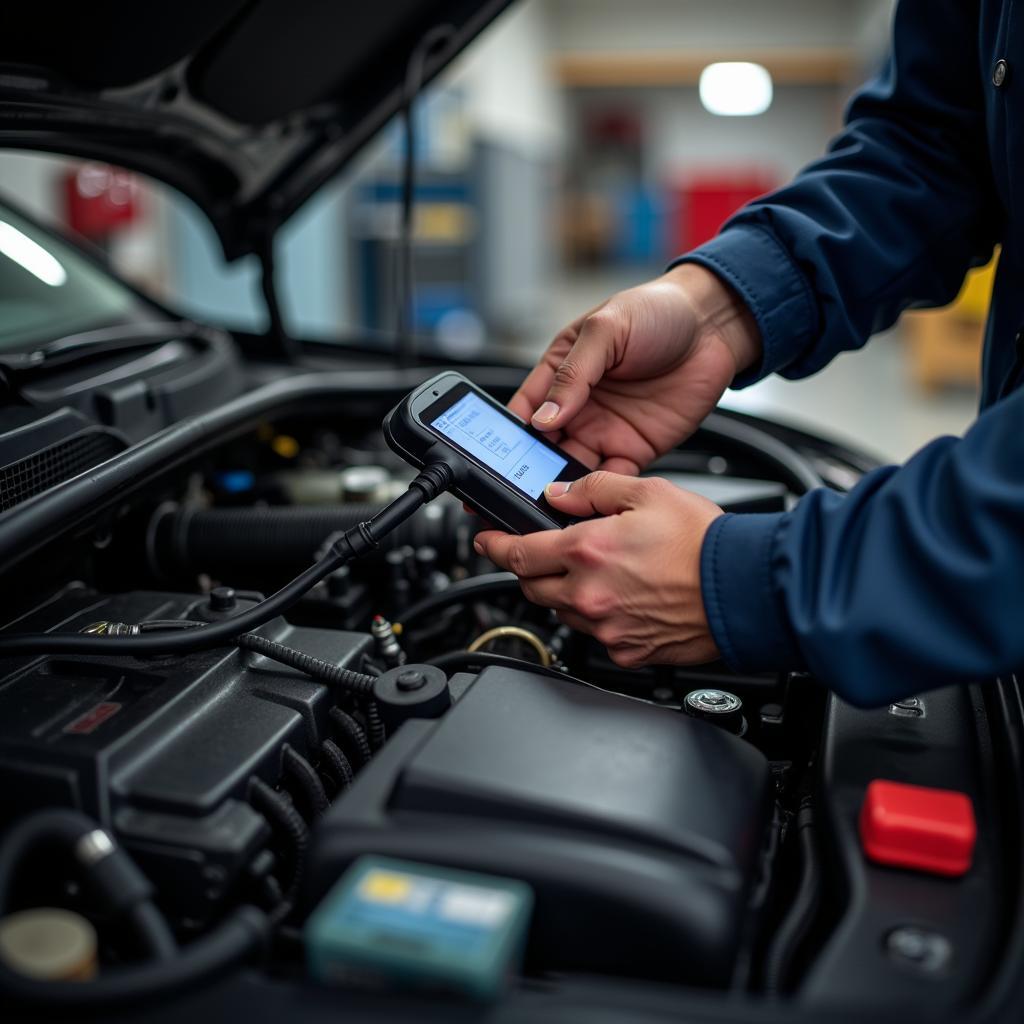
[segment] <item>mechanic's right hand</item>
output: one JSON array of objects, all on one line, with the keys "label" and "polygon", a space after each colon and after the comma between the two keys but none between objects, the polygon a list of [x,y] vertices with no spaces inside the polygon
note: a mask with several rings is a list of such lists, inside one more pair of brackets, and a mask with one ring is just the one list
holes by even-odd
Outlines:
[{"label": "mechanic's right hand", "polygon": [[690,435],[713,408],[736,374],[760,360],[761,340],[754,318],[739,296],[711,272],[696,264],[681,264],[658,278],[615,295],[561,331],[508,405],[511,410],[540,430],[555,432],[554,438],[569,452],[590,467],[635,475],[646,464]]}]

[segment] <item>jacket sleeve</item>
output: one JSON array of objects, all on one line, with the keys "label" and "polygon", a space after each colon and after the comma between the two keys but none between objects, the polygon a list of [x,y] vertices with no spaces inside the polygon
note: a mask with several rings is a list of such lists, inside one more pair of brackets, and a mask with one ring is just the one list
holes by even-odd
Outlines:
[{"label": "jacket sleeve", "polygon": [[902,467],[886,467],[870,473],[845,497],[824,488],[806,495],[789,513],[723,516],[712,524],[702,550],[702,592],[714,636],[727,663],[740,670],[808,669],[853,704],[874,705],[945,684],[962,683],[1024,667],[1024,389],[987,409],[962,440],[946,436],[929,444]]},{"label": "jacket sleeve", "polygon": [[814,373],[841,351],[861,347],[871,334],[890,326],[908,305],[942,305],[955,297],[967,268],[987,260],[996,239],[996,202],[986,138],[983,87],[989,73],[978,66],[978,0],[901,0],[896,11],[891,52],[883,72],[859,91],[848,108],[845,129],[832,143],[825,157],[806,168],[791,184],[741,209],[715,239],[675,261],[700,263],[728,281],[750,306],[762,332],[763,360],[733,383],[740,388],[773,371],[794,379]]}]

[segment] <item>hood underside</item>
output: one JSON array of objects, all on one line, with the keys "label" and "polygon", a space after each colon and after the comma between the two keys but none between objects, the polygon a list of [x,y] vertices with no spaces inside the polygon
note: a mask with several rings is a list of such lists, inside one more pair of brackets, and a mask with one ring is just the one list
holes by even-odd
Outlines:
[{"label": "hood underside", "polygon": [[281,223],[338,170],[402,107],[406,68],[412,51],[431,29],[445,24],[455,30],[425,63],[423,78],[427,82],[508,5],[509,0],[378,0],[369,4],[336,0],[181,0],[172,6],[115,0],[88,5],[20,4],[5,12],[0,42],[0,147],[80,155],[129,167],[164,181],[192,198],[209,215],[229,259],[262,249]]}]

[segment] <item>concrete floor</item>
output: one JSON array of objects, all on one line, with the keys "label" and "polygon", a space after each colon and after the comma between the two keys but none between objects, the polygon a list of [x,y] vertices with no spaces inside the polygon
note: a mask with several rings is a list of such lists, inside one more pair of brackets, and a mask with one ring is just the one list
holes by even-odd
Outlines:
[{"label": "concrete floor", "polygon": [[[976,414],[977,396],[967,391],[950,391],[928,396],[915,386],[907,369],[905,348],[898,328],[874,338],[863,351],[842,354],[819,374],[796,382],[772,376],[740,392],[727,392],[722,405],[815,431],[892,462],[901,462],[933,438],[945,434],[962,434]],[[561,283],[548,313],[554,325],[552,332],[620,289],[646,279],[644,272],[617,271],[575,275]]]}]

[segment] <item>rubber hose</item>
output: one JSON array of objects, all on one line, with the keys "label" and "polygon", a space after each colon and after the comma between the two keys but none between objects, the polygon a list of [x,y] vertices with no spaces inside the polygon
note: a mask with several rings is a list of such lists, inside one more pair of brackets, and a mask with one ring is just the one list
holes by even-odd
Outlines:
[{"label": "rubber hose", "polygon": [[286,899],[291,899],[297,890],[303,873],[310,835],[309,830],[304,820],[291,803],[260,779],[253,777],[249,784],[249,799],[254,808],[266,818],[279,834],[283,834],[291,847],[293,864],[285,890]]},{"label": "rubber hose", "polygon": [[49,982],[30,979],[13,971],[0,962],[0,993],[19,1002],[52,1007],[91,1009],[180,994],[186,989],[214,980],[265,946],[269,933],[269,923],[265,914],[254,907],[245,905],[237,909],[212,932],[192,943],[172,959],[151,964],[116,969],[89,982]]},{"label": "rubber hose", "polygon": [[368,763],[371,757],[371,749],[365,730],[353,717],[339,707],[332,707],[329,712],[331,720],[335,727],[342,747],[354,769],[360,769]]},{"label": "rubber hose", "polygon": [[411,605],[399,616],[403,630],[413,622],[431,613],[455,603],[473,601],[498,593],[506,593],[519,592],[519,580],[514,574],[506,572],[497,572],[474,576],[451,584],[443,590],[430,595]]},{"label": "rubber hose", "polygon": [[152,887],[124,849],[115,843],[111,851],[98,861],[81,863],[75,855],[75,847],[83,837],[98,831],[105,832],[96,821],[76,810],[59,808],[49,808],[37,812],[15,824],[6,835],[0,850],[0,918],[9,911],[9,896],[19,865],[42,843],[55,842],[65,847],[107,910],[123,910],[144,949],[156,960],[169,960],[178,954],[178,945],[165,918],[151,900]]},{"label": "rubber hose", "polygon": [[[298,506],[195,509],[160,508],[151,526],[153,570],[160,576],[175,578],[200,571],[226,579],[251,578],[254,568],[294,572],[311,562],[327,537],[367,520],[380,511],[381,505],[361,503],[326,507],[304,507]],[[403,545],[445,547],[457,535],[451,519],[464,513],[453,505],[449,514],[439,517],[416,517],[380,539],[378,551],[367,557],[372,559]]]},{"label": "rubber hose", "polygon": [[372,691],[375,682],[372,676],[336,666],[330,663],[281,644],[255,633],[245,633],[235,640],[238,646],[293,668],[329,686],[358,695],[365,695]]},{"label": "rubber hose", "polygon": [[145,901],[128,910],[128,917],[148,956],[156,960],[168,960],[178,955],[179,947],[165,917],[151,901]]},{"label": "rubber hose", "polygon": [[285,744],[282,753],[285,772],[297,783],[308,805],[311,819],[319,818],[329,807],[330,803],[322,781],[310,762],[289,745]]},{"label": "rubber hose", "polygon": [[805,798],[798,810],[795,823],[798,835],[800,855],[800,883],[786,915],[776,931],[765,957],[764,986],[767,993],[776,996],[784,992],[794,957],[809,930],[818,907],[820,895],[820,875],[815,846],[814,814],[809,797]]},{"label": "rubber hose", "polygon": [[705,433],[741,451],[752,453],[762,461],[770,463],[784,482],[800,495],[824,485],[824,481],[808,460],[786,444],[754,424],[719,413],[710,413],[698,428],[698,434]]},{"label": "rubber hose", "polygon": [[0,847],[0,917],[9,912],[9,897],[18,866],[38,845],[47,842],[56,842],[66,846],[70,855],[75,844],[85,835],[100,828],[97,823],[76,810],[53,808],[40,811],[15,823],[7,832]]}]

